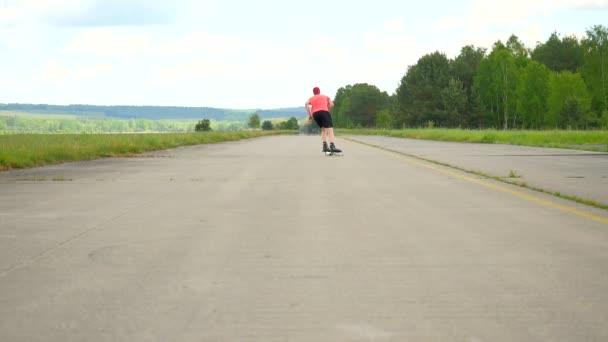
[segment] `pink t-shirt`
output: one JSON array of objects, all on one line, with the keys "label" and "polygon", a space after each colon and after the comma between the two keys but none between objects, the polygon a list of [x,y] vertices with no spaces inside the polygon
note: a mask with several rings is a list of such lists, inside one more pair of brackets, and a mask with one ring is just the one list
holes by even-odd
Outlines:
[{"label": "pink t-shirt", "polygon": [[319,95],[315,95],[309,99],[308,103],[311,105],[311,113],[314,113],[320,111],[328,111],[329,113],[329,104],[330,100],[328,96],[320,94]]}]

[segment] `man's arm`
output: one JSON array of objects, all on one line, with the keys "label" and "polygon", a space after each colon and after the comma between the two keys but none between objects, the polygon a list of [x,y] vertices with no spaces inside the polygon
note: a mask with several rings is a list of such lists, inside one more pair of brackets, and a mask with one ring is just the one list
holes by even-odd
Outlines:
[{"label": "man's arm", "polygon": [[308,99],[305,103],[305,107],[306,111],[308,114],[308,119],[311,120],[312,120],[312,115],[311,110],[309,104],[310,106],[310,103]]},{"label": "man's arm", "polygon": [[333,109],[334,105],[333,100],[332,102],[331,98],[328,97],[328,106],[329,110]]}]

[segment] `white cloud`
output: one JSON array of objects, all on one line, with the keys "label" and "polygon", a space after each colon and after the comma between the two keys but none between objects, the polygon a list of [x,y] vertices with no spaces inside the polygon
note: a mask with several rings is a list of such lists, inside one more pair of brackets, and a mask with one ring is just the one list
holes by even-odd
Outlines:
[{"label": "white cloud", "polygon": [[105,63],[91,64],[83,64],[69,65],[65,63],[57,61],[50,61],[42,72],[38,76],[39,81],[54,83],[79,82],[90,80],[94,80],[110,74],[115,68],[110,64]]},{"label": "white cloud", "polygon": [[553,14],[561,10],[578,9],[608,9],[608,0],[559,0],[555,1],[549,0],[511,0],[507,1],[503,0],[496,1],[476,0],[472,0],[461,15],[443,16],[436,20],[432,27],[437,31],[455,29],[465,30],[469,32],[492,31],[500,32],[506,29],[519,29],[523,26],[527,27],[522,30],[522,32],[527,32],[529,27],[537,26],[536,22],[543,18],[547,18]]},{"label": "white cloud", "polygon": [[5,28],[13,26],[18,20],[19,14],[20,16],[20,12],[18,9],[10,7],[0,7],[0,28]]},{"label": "white cloud", "polygon": [[6,7],[0,10],[0,17],[3,23],[13,25],[24,25],[41,24],[47,17],[58,15],[74,15],[80,12],[83,8],[91,5],[93,0],[55,0],[51,1],[45,0],[17,0],[8,2]]},{"label": "white cloud", "polygon": [[406,72],[409,65],[414,65],[422,55],[432,51],[423,51],[420,38],[415,31],[407,27],[404,20],[396,19],[389,19],[383,23],[382,28],[378,30],[367,32],[363,35],[362,42],[364,50],[360,57],[356,59],[359,67],[355,75],[364,82],[376,85],[382,90],[391,93],[397,88],[399,80]]},{"label": "white cloud", "polygon": [[7,0],[6,6],[0,9],[0,21],[6,25],[27,24],[27,25],[43,23],[60,26],[135,26],[155,24],[164,24],[172,22],[181,6],[182,0],[169,1],[158,0],[33,0]]},{"label": "white cloud", "polygon": [[608,9],[608,0],[560,0],[559,3],[565,6],[570,8],[581,9]]},{"label": "white cloud", "polygon": [[0,29],[0,49],[4,48],[8,49],[15,50],[19,48],[22,42],[22,39],[13,34],[14,33],[14,29],[4,28],[6,29]]},{"label": "white cloud", "polygon": [[494,1],[474,0],[469,10],[465,15],[466,25],[470,28],[476,28],[504,26],[508,27],[516,25],[524,20],[528,20],[536,17],[552,10],[551,1],[545,0],[539,0],[535,1],[525,0]]},{"label": "white cloud", "polygon": [[464,20],[462,17],[450,16],[445,16],[438,18],[435,22],[431,24],[429,30],[434,33],[441,32],[449,32],[450,30],[457,29],[462,26],[463,26]]},{"label": "white cloud", "polygon": [[173,22],[179,5],[179,1],[151,0],[86,0],[86,6],[81,7],[78,12],[61,12],[50,15],[47,18],[51,23],[62,26],[142,26],[160,24],[167,24]]},{"label": "white cloud", "polygon": [[74,68],[75,72],[75,78],[82,80],[94,80],[100,77],[104,77],[112,74],[114,70],[114,65],[107,63],[98,63],[94,64],[89,64],[79,65]]},{"label": "white cloud", "polygon": [[79,30],[64,47],[63,52],[69,55],[83,55],[103,57],[116,57],[140,54],[144,53],[150,49],[152,45],[152,41],[148,33],[132,28],[92,28]]},{"label": "white cloud", "polygon": [[51,36],[55,33],[45,20],[47,16],[59,13],[74,13],[78,11],[80,7],[87,4],[90,0],[55,0],[51,1],[43,0],[7,0],[5,6],[0,6],[0,45],[12,50],[29,51],[35,51],[41,49],[48,41],[44,38]]},{"label": "white cloud", "polygon": [[155,46],[154,52],[166,56],[171,56],[196,55],[201,53],[227,56],[238,53],[245,49],[245,44],[239,37],[223,34],[214,34],[209,32],[199,31],[190,31],[169,39],[164,39],[158,42]]},{"label": "white cloud", "polygon": [[540,27],[542,22],[564,8],[576,4],[588,3],[593,1],[559,0],[557,2],[549,0],[522,0],[496,1],[474,0],[463,11],[461,15],[453,15],[440,17],[431,25],[433,34],[437,37],[448,37],[446,39],[437,38],[437,45],[441,51],[446,51],[449,57],[455,57],[459,52],[461,47],[470,44],[490,49],[496,41],[500,40],[504,42],[514,33],[526,46],[531,48],[535,46],[537,42],[547,39],[547,33]]},{"label": "white cloud", "polygon": [[216,80],[220,78],[225,78],[231,74],[238,72],[238,65],[229,63],[221,60],[213,60],[195,59],[179,63],[173,63],[159,67],[157,77],[158,82],[164,86],[171,86],[186,83],[194,83],[199,80],[203,82],[209,80]]},{"label": "white cloud", "polygon": [[63,64],[54,61],[47,64],[46,69],[39,75],[39,80],[41,81],[62,82],[66,81],[70,78],[72,74],[72,70],[70,68]]},{"label": "white cloud", "polygon": [[[413,64],[420,55],[419,45],[412,32],[406,31],[402,20],[392,19],[379,26],[378,30],[367,32],[350,44],[330,35],[310,37],[301,41],[292,40],[272,41],[270,37],[246,38],[239,36],[201,31],[188,32],[173,38],[153,41],[150,51],[145,53],[160,58],[160,66],[151,72],[156,73],[154,83],[164,86],[203,87],[208,84],[244,94],[250,93],[247,88],[252,87],[255,93],[262,84],[273,87],[273,93],[309,93],[310,88],[316,85],[322,86],[325,93],[330,94],[347,83],[367,82],[391,93],[397,87],[398,81],[405,72],[409,64]],[[274,101],[269,93],[267,102]],[[244,102],[245,94],[238,98]]]}]

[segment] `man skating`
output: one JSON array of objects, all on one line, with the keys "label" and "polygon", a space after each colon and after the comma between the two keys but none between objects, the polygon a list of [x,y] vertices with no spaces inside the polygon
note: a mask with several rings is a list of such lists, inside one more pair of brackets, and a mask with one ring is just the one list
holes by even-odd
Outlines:
[{"label": "man skating", "polygon": [[[329,111],[333,108],[334,105],[331,99],[327,96],[320,93],[319,86],[312,89],[314,95],[307,100],[305,104],[305,108],[309,116],[309,121],[315,120],[315,121],[321,129],[321,135],[323,146],[323,152],[336,153],[341,153],[342,151],[336,148],[334,142],[334,136],[332,119]],[[329,139],[329,147],[327,144]]]}]

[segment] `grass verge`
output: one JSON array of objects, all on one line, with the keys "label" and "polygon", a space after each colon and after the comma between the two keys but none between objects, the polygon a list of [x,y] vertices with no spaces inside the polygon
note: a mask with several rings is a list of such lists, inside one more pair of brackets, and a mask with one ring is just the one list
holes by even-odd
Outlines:
[{"label": "grass verge", "polygon": [[439,129],[415,129],[393,130],[363,129],[339,129],[336,134],[347,135],[379,135],[392,137],[444,141],[476,143],[501,144],[506,144],[528,146],[562,148],[606,152],[608,151],[608,131],[567,131],[563,130],[539,131],[513,130],[514,131],[492,130]]},{"label": "grass verge", "polygon": [[20,134],[0,135],[0,170],[7,170],[33,167],[70,161],[88,160],[105,157],[113,157],[130,156],[148,151],[159,150],[187,145],[204,144],[238,140],[263,136],[294,133],[290,131],[236,131],[234,132],[205,132],[154,134]]}]

